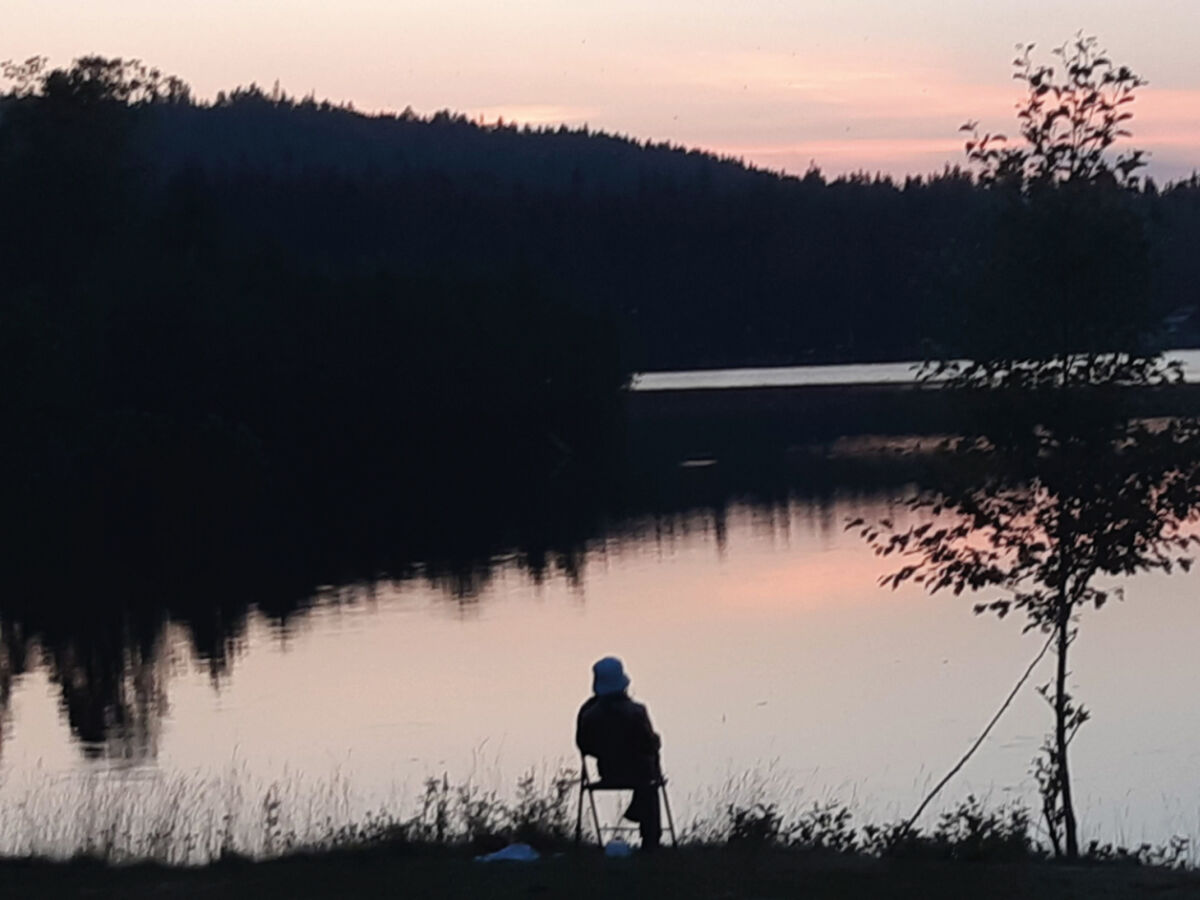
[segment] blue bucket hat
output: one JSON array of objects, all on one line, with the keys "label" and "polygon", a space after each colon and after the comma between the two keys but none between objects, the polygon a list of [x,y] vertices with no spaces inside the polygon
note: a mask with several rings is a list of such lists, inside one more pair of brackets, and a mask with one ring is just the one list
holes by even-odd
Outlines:
[{"label": "blue bucket hat", "polygon": [[593,666],[593,692],[599,696],[624,692],[628,687],[631,681],[624,671],[622,661],[615,657],[606,657],[597,661]]}]

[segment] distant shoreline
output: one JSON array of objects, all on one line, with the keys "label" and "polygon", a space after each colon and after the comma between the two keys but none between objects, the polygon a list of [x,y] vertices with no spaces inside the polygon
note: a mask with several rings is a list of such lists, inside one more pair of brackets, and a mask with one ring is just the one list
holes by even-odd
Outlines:
[{"label": "distant shoreline", "polygon": [[[906,386],[916,384],[916,372],[921,363],[914,361],[873,363],[851,363],[816,365],[732,368],[639,372],[632,376],[630,391],[640,393],[667,391],[717,390],[755,388],[793,387]],[[1185,383],[1200,383],[1200,349],[1168,350],[1166,359],[1183,363]]]}]

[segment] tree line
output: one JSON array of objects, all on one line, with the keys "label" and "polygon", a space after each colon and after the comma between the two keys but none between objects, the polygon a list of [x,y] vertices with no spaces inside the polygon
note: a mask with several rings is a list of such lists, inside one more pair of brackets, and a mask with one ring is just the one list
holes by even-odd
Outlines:
[{"label": "tree line", "polygon": [[[151,77],[127,61],[92,58],[61,71],[42,66],[18,79],[3,102],[8,166],[17,164],[11,148],[42,139],[36,177],[15,169],[26,189],[6,198],[22,222],[46,222],[46,228],[20,228],[12,252],[28,273],[59,254],[97,246],[88,230],[129,210],[112,200],[119,171],[139,195],[139,216],[151,221],[161,245],[147,250],[208,256],[259,258],[268,250],[291,271],[319,270],[342,277],[398,272],[495,278],[498,273],[529,272],[561,302],[607,320],[617,330],[624,366],[635,370],[764,364],[918,358],[926,341],[952,341],[943,324],[959,297],[983,277],[1002,211],[966,168],[900,179],[861,173],[829,180],[815,167],[803,177],[786,177],[711,154],[578,128],[536,128],[474,122],[456,113],[364,115],[348,107],[249,86],[199,104],[179,80]],[[1200,263],[1190,251],[1200,237],[1200,179],[1160,187],[1147,179],[1136,206],[1148,229],[1154,262],[1153,306],[1161,318],[1172,317],[1165,340],[1190,343],[1198,336],[1187,318]],[[123,107],[127,121],[116,131],[104,116],[72,116],[70,106],[91,102],[81,84]]]}]

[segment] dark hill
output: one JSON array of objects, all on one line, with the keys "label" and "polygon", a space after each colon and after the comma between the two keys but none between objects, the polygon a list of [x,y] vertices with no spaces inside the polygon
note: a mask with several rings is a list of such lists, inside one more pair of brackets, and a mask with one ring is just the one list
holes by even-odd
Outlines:
[{"label": "dark hill", "polygon": [[482,126],[443,112],[430,118],[366,116],[342,108],[275,100],[250,90],[214,106],[158,106],[143,114],[135,143],[143,170],[150,169],[166,203],[203,217],[212,235],[240,246],[266,241],[279,250],[334,269],[468,272],[477,275],[515,270],[532,273],[565,302],[607,318],[619,328],[627,364],[638,369],[910,357],[928,326],[927,309],[945,293],[955,266],[970,258],[985,218],[985,200],[959,172],[900,184],[864,176],[827,183],[817,172],[801,180],[761,171],[713,155],[581,130],[537,130]]},{"label": "dark hill", "polygon": [[141,138],[147,161],[168,174],[193,165],[218,169],[248,169],[292,178],[323,171],[350,178],[395,179],[435,171],[480,190],[508,190],[516,186],[555,192],[632,193],[654,181],[669,180],[678,186],[725,192],[772,184],[781,177],[749,168],[738,161],[672,145],[645,143],[584,128],[534,129],[509,125],[482,125],[445,110],[425,119],[409,111],[398,115],[365,115],[346,108],[311,102],[276,101],[255,91],[244,91],[211,106],[165,105],[154,107],[143,123]]},{"label": "dark hill", "polygon": [[[950,342],[957,299],[972,289],[994,240],[994,202],[959,169],[900,181],[864,174],[828,181],[816,170],[801,178],[785,177],[707,153],[580,129],[480,125],[454,113],[365,115],[348,108],[251,88],[235,90],[210,104],[193,103],[182,83],[147,88],[127,62],[93,59],[32,79],[2,102],[19,121],[42,120],[48,151],[30,182],[29,201],[52,231],[55,221],[102,220],[136,194],[138,217],[180,247],[257,260],[274,257],[297,273],[313,267],[336,277],[351,273],[487,277],[519,273],[537,282],[560,302],[613,323],[627,367],[650,369],[913,358],[927,340]],[[1176,343],[1196,336],[1187,318],[1200,270],[1193,248],[1200,239],[1200,181],[1160,191],[1150,184],[1138,203],[1148,225],[1156,264],[1155,309],[1170,319]],[[122,106],[125,116],[108,116],[107,134],[122,133],[121,147],[86,130],[101,127],[71,107],[95,111],[107,101]],[[122,201],[101,192],[115,186],[114,172],[124,172]],[[21,143],[20,128],[9,128],[7,160]],[[55,209],[54,191],[69,193]],[[32,188],[41,177],[50,189]]]},{"label": "dark hill", "polygon": [[[186,196],[224,236],[246,243],[264,239],[322,265],[472,273],[533,272],[564,301],[612,320],[621,332],[625,359],[635,370],[913,358],[927,339],[946,340],[945,319],[974,278],[992,240],[991,199],[960,170],[900,181],[863,174],[829,181],[815,171],[802,178],[781,176],[707,153],[580,129],[537,129],[482,125],[444,111],[426,119],[411,114],[370,116],[326,104],[271,97],[251,88],[211,105],[157,105],[142,118],[136,142],[142,164],[155,172],[167,198]],[[1162,317],[1189,305],[1200,267],[1186,248],[1200,238],[1200,189],[1194,181],[1159,191],[1151,184],[1141,200],[1157,259],[1154,305]],[[1172,320],[1176,343],[1194,338],[1185,314]]]}]

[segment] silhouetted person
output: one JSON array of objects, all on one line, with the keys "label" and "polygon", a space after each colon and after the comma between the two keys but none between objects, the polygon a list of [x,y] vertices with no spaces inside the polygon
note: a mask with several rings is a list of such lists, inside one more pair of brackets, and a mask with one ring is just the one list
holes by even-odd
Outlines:
[{"label": "silhouetted person", "polygon": [[582,753],[596,758],[601,780],[610,784],[632,787],[634,796],[623,817],[638,823],[644,849],[654,849],[660,844],[661,830],[658,793],[660,736],[653,729],[645,706],[632,700],[626,692],[630,682],[619,659],[607,656],[593,664],[593,696],[584,703],[577,716],[576,744]]}]

